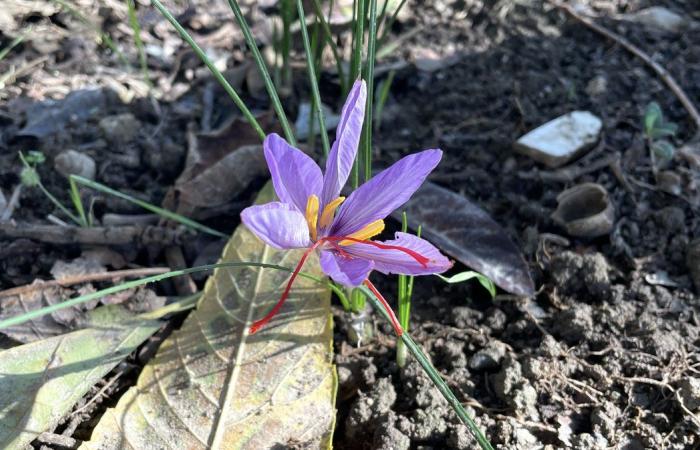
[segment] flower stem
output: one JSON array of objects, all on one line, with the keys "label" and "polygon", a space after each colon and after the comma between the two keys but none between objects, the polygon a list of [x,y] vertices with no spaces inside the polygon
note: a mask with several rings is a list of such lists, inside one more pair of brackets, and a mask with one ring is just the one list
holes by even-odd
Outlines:
[{"label": "flower stem", "polygon": [[368,181],[372,175],[372,117],[374,106],[374,67],[376,50],[377,32],[377,0],[370,0],[369,9],[369,13],[370,17],[369,22],[368,45],[365,79],[367,83],[367,105],[365,111],[365,115],[361,146],[363,157],[362,157],[364,168],[364,181]]},{"label": "flower stem", "polygon": [[372,293],[381,304],[393,327],[397,337],[401,337],[404,332],[395,315],[392,309],[386,300],[371,282],[367,278],[363,283]]},{"label": "flower stem", "polygon": [[[408,332],[404,332],[400,337],[402,341],[413,355],[431,380],[455,412],[460,419],[470,430],[472,434],[477,441],[482,450],[493,450],[493,447],[474,421],[467,413],[463,406],[440,375],[436,368],[432,365],[430,361],[418,345],[412,338]],[[379,312],[386,319],[391,322],[392,318],[382,302],[377,298],[371,290],[363,288],[367,295],[375,310]]]}]

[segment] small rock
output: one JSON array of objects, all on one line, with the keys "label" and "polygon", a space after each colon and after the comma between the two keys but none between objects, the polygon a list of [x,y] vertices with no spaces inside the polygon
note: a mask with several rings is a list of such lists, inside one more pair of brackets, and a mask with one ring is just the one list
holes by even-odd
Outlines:
[{"label": "small rock", "polygon": [[668,234],[674,234],[683,231],[685,228],[685,223],[686,217],[683,209],[675,206],[669,206],[659,210],[654,214],[656,221],[664,230]]},{"label": "small rock", "polygon": [[551,259],[551,274],[557,284],[564,293],[572,295],[582,292],[589,292],[593,300],[602,301],[608,299],[611,294],[611,284],[609,276],[610,267],[602,253],[589,253],[581,254],[569,251],[564,251]]},{"label": "small rock", "polygon": [[594,97],[600,96],[606,93],[608,84],[607,78],[603,75],[598,75],[591,79],[588,83],[585,89],[585,91],[589,96]]},{"label": "small rock", "polygon": [[691,275],[694,284],[697,290],[700,291],[700,237],[690,242],[687,247],[686,254],[686,265]]},{"label": "small rock", "polygon": [[409,450],[411,442],[409,437],[396,428],[392,421],[385,421],[379,426],[377,428],[374,434],[373,448],[379,450]]},{"label": "small rock", "polygon": [[96,171],[96,164],[93,158],[83,153],[70,149],[62,152],[55,157],[54,162],[54,167],[58,172],[67,177],[71,175],[78,175],[91,180],[95,179]]},{"label": "small rock", "polygon": [[665,170],[660,172],[656,175],[656,185],[660,190],[675,196],[680,196],[683,190],[682,187],[682,180],[680,176],[675,172],[669,170]]},{"label": "small rock", "polygon": [[[348,417],[346,421],[346,427],[348,436],[354,439],[368,433],[372,433],[377,425],[376,422],[381,415],[389,412],[396,399],[396,393],[390,379],[386,378],[380,378],[374,385],[368,394],[361,393],[352,406]],[[371,422],[375,422],[373,427]]]},{"label": "small rock", "polygon": [[451,429],[449,435],[448,442],[449,448],[462,449],[471,448],[474,444],[474,439],[466,426],[462,424],[458,424]]},{"label": "small rock", "polygon": [[557,333],[560,334],[563,340],[572,345],[580,342],[592,334],[594,325],[592,316],[593,311],[590,305],[583,303],[579,303],[566,310],[559,312],[555,317],[555,323],[554,327]]},{"label": "small rock", "polygon": [[608,440],[612,440],[615,435],[615,419],[619,414],[619,410],[612,402],[605,402],[603,405],[595,407],[591,413],[590,420],[594,431],[598,432]]},{"label": "small rock", "polygon": [[139,123],[133,114],[129,113],[124,113],[105,117],[99,121],[99,126],[108,142],[115,144],[123,144],[131,141],[138,135]]},{"label": "small rock", "polygon": [[646,8],[631,14],[627,14],[625,17],[629,20],[654,28],[671,33],[678,33],[686,24],[686,20],[681,16],[664,7],[655,6],[653,7]]},{"label": "small rock", "polygon": [[447,429],[447,424],[445,417],[448,412],[447,408],[434,407],[427,409],[417,409],[412,416],[412,421],[414,425],[411,438],[418,441],[422,441],[430,439],[435,440],[437,436],[445,433]]},{"label": "small rock", "polygon": [[552,168],[556,168],[581,155],[591,148],[598,141],[602,128],[602,122],[598,117],[587,111],[574,111],[548,122],[535,129],[518,139],[515,145],[516,150]]},{"label": "small rock", "polygon": [[494,369],[498,367],[502,359],[506,353],[506,346],[499,341],[491,340],[486,348],[480,350],[471,357],[469,361],[469,368],[475,370],[485,370]]},{"label": "small rock", "polygon": [[694,411],[700,407],[700,378],[689,377],[682,380],[680,384],[680,389],[679,393],[685,405],[689,410]]}]

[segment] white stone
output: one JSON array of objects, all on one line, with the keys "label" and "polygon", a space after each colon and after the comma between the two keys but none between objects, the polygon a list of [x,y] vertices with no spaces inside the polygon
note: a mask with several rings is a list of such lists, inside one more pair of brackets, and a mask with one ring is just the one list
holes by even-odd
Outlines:
[{"label": "white stone", "polygon": [[88,155],[71,149],[62,152],[55,157],[54,162],[54,167],[58,172],[67,177],[71,175],[78,175],[91,180],[95,178],[96,172],[96,164],[94,159]]},{"label": "white stone", "polygon": [[552,167],[558,167],[581,155],[591,148],[598,141],[602,128],[602,122],[598,117],[587,111],[574,111],[548,122],[535,129],[518,139],[515,145],[516,150],[531,157],[537,161]]},{"label": "white stone", "polygon": [[656,6],[640,10],[634,13],[628,14],[625,17],[629,20],[651,27],[672,33],[677,33],[686,24],[686,20],[681,16],[664,7]]}]

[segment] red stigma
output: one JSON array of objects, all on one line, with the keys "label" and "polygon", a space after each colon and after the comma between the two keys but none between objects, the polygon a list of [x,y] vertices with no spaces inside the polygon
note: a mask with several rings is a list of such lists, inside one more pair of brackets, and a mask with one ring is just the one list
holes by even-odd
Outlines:
[{"label": "red stigma", "polygon": [[[300,272],[309,255],[324,242],[328,242],[342,257],[349,258],[354,257],[342,248],[338,243],[345,240],[371,245],[378,248],[386,250],[398,250],[410,256],[425,268],[427,268],[430,259],[413,250],[400,246],[390,245],[368,240],[363,240],[345,236],[329,236],[318,240],[304,252],[292,274],[280,298],[273,308],[261,319],[253,323],[249,329],[249,334],[254,334],[258,331],[274,317],[279,311],[288,297],[293,283]],[[392,324],[398,336],[401,336],[403,331],[398,323],[394,314],[386,301],[371,283],[368,279],[363,283],[375,294],[387,311],[392,319]]]},{"label": "red stigma", "polygon": [[[363,240],[349,237],[331,237],[323,238],[330,241],[330,242],[347,240],[358,243],[368,244],[381,249],[388,250],[398,250],[410,256],[425,268],[427,268],[430,259],[413,250],[405,247],[385,244],[368,240]],[[348,253],[341,251],[338,245],[334,245],[335,248],[343,253]]]}]

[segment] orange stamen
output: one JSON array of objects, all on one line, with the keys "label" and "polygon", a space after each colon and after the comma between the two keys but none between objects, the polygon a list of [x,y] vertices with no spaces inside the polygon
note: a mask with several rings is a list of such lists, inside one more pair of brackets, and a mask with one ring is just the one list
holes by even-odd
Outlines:
[{"label": "orange stamen", "polygon": [[334,217],[335,212],[337,209],[343,202],[346,198],[341,196],[342,197],[338,197],[325,206],[322,212],[321,217],[319,223],[319,228],[325,228],[330,225]]},{"label": "orange stamen", "polygon": [[308,197],[306,208],[305,216],[308,226],[311,239],[314,242],[317,238],[317,226],[319,206],[319,200],[316,195],[312,195]]},{"label": "orange stamen", "polygon": [[340,244],[345,246],[354,244],[358,240],[363,241],[367,240],[379,234],[384,230],[385,226],[384,221],[380,219],[370,223],[358,231],[355,232],[348,235],[346,241],[341,241]]}]

